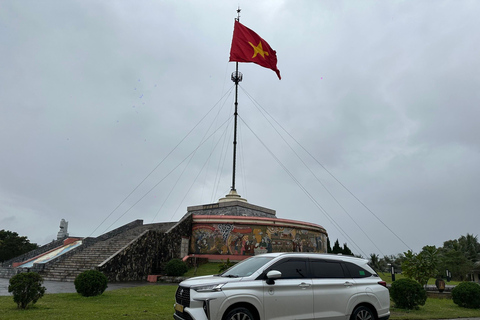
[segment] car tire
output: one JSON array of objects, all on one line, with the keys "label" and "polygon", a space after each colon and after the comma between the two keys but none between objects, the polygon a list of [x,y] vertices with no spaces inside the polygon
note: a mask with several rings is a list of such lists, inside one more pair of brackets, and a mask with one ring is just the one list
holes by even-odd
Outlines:
[{"label": "car tire", "polygon": [[233,309],[229,312],[227,314],[223,319],[224,320],[256,320],[250,310],[246,308],[242,307],[238,307]]},{"label": "car tire", "polygon": [[350,319],[353,320],[376,320],[375,314],[374,314],[370,308],[363,306],[359,306],[354,310]]}]

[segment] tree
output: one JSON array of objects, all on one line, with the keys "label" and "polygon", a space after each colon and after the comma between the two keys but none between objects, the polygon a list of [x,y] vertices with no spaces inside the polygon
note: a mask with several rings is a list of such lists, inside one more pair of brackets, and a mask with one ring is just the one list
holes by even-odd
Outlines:
[{"label": "tree", "polygon": [[380,261],[380,262],[382,266],[387,272],[391,271],[390,267],[394,266],[395,272],[400,273],[402,269],[401,268],[402,264],[405,259],[405,256],[401,253],[397,255],[384,256]]},{"label": "tree", "polygon": [[463,252],[467,259],[473,262],[475,262],[479,260],[480,249],[480,245],[478,241],[478,237],[467,233],[467,235],[466,236],[462,236],[458,239],[458,243],[461,251]]},{"label": "tree", "polygon": [[354,256],[353,252],[348,248],[347,243],[344,243],[342,254],[347,255]]},{"label": "tree", "polygon": [[441,275],[445,274],[444,271],[448,269],[451,273],[454,280],[465,281],[469,272],[473,269],[474,263],[468,259],[462,252],[453,249],[449,250],[439,250],[440,261],[438,270]]},{"label": "tree", "polygon": [[37,244],[31,242],[24,236],[20,236],[15,232],[10,231],[1,229],[0,232],[0,262],[3,262],[35,249],[38,248]]},{"label": "tree", "polygon": [[463,236],[458,239],[445,241],[443,247],[439,248],[439,253],[440,261],[439,270],[442,275],[447,268],[450,271],[453,279],[460,281],[466,280],[468,274],[472,269],[475,262],[478,258],[478,254],[480,251],[477,237],[469,234]]},{"label": "tree", "polygon": [[340,245],[338,240],[338,238],[335,242],[333,247],[331,253],[336,254],[343,253],[343,250]]},{"label": "tree", "polygon": [[327,253],[332,253],[331,244],[328,236],[327,238]]},{"label": "tree", "polygon": [[350,249],[348,247],[346,243],[345,242],[343,247],[340,246],[338,238],[335,242],[333,247],[330,253],[334,254],[338,254],[349,255],[354,256],[354,255]]},{"label": "tree", "polygon": [[402,264],[402,273],[409,278],[415,279],[417,281],[423,286],[425,287],[429,279],[429,278],[436,277],[437,273],[438,259],[437,250],[435,246],[424,246],[419,254],[415,254],[410,250],[404,253],[405,257],[405,260]]}]

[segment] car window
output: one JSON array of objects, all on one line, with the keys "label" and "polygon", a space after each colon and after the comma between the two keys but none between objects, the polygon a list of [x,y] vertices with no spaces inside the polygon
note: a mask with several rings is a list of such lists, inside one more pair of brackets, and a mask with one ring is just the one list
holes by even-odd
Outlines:
[{"label": "car window", "polygon": [[334,261],[311,260],[310,259],[310,264],[312,275],[312,277],[317,278],[345,278],[344,271],[340,262]]},{"label": "car window", "polygon": [[272,257],[252,257],[236,264],[225,272],[220,275],[223,277],[246,277],[251,275],[264,265],[272,260]]},{"label": "car window", "polygon": [[300,259],[286,259],[279,262],[274,265],[268,269],[268,271],[272,270],[276,270],[282,273],[281,279],[290,279],[307,278],[307,268],[306,259]]},{"label": "car window", "polygon": [[347,262],[346,261],[346,266],[352,278],[363,278],[372,276],[372,273],[355,264]]}]

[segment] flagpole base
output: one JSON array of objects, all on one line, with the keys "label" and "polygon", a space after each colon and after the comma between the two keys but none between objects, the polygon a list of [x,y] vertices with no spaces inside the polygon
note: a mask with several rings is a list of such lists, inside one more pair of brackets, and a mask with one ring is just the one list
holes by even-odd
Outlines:
[{"label": "flagpole base", "polygon": [[224,202],[235,201],[248,202],[248,201],[240,196],[236,191],[237,190],[232,190],[223,198],[219,199],[219,203]]}]

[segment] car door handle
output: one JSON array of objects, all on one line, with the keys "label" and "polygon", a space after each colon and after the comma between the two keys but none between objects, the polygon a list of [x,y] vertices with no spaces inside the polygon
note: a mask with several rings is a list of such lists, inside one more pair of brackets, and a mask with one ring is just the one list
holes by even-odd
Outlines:
[{"label": "car door handle", "polygon": [[303,289],[305,289],[311,286],[312,285],[307,283],[301,282],[303,283],[299,284],[299,288],[300,287]]},{"label": "car door handle", "polygon": [[344,286],[349,287],[353,286],[353,283],[352,283],[348,281],[347,280],[344,284]]}]

